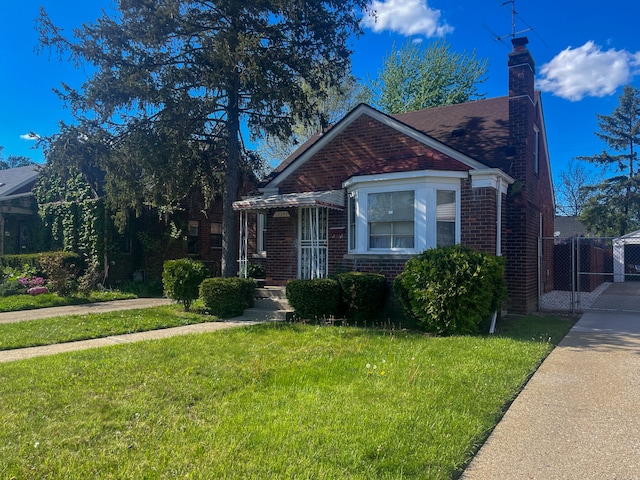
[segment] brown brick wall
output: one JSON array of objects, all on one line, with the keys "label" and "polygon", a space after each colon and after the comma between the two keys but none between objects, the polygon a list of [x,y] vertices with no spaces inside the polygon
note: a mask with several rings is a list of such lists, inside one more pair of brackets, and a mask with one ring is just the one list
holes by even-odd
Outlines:
[{"label": "brown brick wall", "polygon": [[[505,252],[507,259],[507,269],[506,276],[509,293],[508,309],[516,313],[526,314],[537,309],[539,287],[548,292],[553,284],[553,269],[550,259],[540,267],[538,263],[538,245],[540,233],[540,223],[542,217],[542,236],[553,237],[553,195],[550,180],[549,163],[543,143],[543,120],[540,116],[541,106],[534,103],[536,96],[534,92],[534,63],[528,50],[520,50],[509,54],[509,92],[511,97],[509,105],[510,127],[510,144],[515,153],[510,175],[516,179],[516,183],[511,186],[507,202]],[[540,130],[539,156],[539,172],[534,171],[534,124]]]},{"label": "brown brick wall", "polygon": [[279,193],[286,193],[340,189],[343,181],[353,176],[429,169],[442,170],[467,171],[469,167],[381,123],[366,115],[362,115],[340,133],[327,145],[296,170],[295,174],[288,177],[280,184]]}]

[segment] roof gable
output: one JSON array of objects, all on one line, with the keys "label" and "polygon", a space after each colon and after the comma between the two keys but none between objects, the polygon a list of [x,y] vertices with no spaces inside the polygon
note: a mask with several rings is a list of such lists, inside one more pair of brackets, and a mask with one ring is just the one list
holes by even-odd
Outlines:
[{"label": "roof gable", "polygon": [[365,104],[360,104],[350,112],[339,122],[324,134],[317,134],[312,137],[287,159],[274,170],[263,190],[268,191],[274,190],[294,172],[334,139],[361,116],[366,115],[374,120],[395,130],[462,163],[471,169],[483,169],[487,166],[439,141],[432,137],[393,117],[384,114]]}]

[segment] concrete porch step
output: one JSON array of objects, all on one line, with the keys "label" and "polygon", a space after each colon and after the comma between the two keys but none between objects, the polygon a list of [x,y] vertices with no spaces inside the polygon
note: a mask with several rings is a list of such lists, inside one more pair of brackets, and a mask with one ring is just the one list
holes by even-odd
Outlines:
[{"label": "concrete porch step", "polygon": [[278,287],[266,286],[268,287],[256,288],[254,294],[254,307],[245,310],[242,316],[237,318],[244,320],[265,321],[285,321],[293,311],[288,303],[286,299],[286,292],[284,287]]},{"label": "concrete porch step", "polygon": [[269,298],[286,299],[286,291],[285,287],[271,286],[264,286],[266,287],[256,288],[254,294],[254,298]]}]

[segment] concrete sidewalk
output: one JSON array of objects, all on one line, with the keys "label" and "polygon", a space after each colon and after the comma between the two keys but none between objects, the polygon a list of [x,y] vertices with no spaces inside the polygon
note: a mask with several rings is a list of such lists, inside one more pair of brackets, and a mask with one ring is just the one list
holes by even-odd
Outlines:
[{"label": "concrete sidewalk", "polygon": [[91,313],[97,313],[154,307],[154,306],[167,305],[173,303],[170,299],[164,298],[138,298],[136,299],[119,300],[68,306],[53,307],[29,310],[24,310],[13,312],[0,312],[0,323],[9,323],[61,316],[68,315],[79,315]]},{"label": "concrete sidewalk", "polygon": [[463,480],[514,479],[640,479],[640,315],[595,311],[585,313],[559,345],[543,363],[514,402],[462,476]]},{"label": "concrete sidewalk", "polygon": [[[60,353],[141,341],[166,338],[173,336],[209,332],[232,327],[251,325],[261,322],[239,317],[224,321],[210,322],[157,330],[112,336],[101,338],[28,348],[0,351],[0,363]],[[56,307],[16,312],[0,312],[0,323],[9,323],[54,317],[65,315],[78,315],[145,308],[173,303],[171,300],[160,298],[140,298],[142,299],[122,300],[72,306]]]}]

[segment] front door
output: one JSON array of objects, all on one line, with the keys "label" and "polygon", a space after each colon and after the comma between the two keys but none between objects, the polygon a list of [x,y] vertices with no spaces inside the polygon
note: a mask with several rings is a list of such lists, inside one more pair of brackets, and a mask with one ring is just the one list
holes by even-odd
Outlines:
[{"label": "front door", "polygon": [[323,207],[301,207],[299,210],[299,223],[298,230],[299,234],[298,263],[298,278],[305,279],[326,278],[328,270],[328,209]]}]

